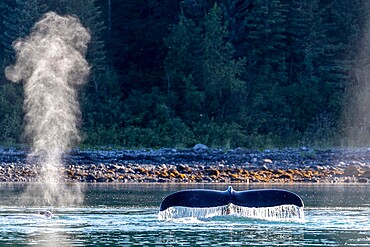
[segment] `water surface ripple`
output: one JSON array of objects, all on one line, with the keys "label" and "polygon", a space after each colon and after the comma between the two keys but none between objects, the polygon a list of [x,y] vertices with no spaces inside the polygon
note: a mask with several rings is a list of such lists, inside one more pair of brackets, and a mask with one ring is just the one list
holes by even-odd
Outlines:
[{"label": "water surface ripple", "polygon": [[[187,218],[174,221],[164,221],[158,220],[158,212],[159,204],[163,197],[176,188],[161,187],[159,186],[138,188],[106,185],[99,187],[90,187],[86,192],[86,205],[67,208],[51,208],[54,217],[50,218],[37,214],[45,208],[29,208],[14,204],[10,205],[4,200],[0,205],[0,246],[27,246],[31,245],[44,246],[370,246],[370,209],[368,195],[369,187],[347,186],[312,186],[284,187],[302,195],[306,205],[304,222],[285,222],[250,219],[233,216],[226,216],[203,219]],[[17,195],[16,191],[8,188],[8,195],[12,197]],[[0,185],[0,196],[5,192]],[[353,198],[345,204],[346,198]],[[143,193],[135,193],[142,189]]]}]

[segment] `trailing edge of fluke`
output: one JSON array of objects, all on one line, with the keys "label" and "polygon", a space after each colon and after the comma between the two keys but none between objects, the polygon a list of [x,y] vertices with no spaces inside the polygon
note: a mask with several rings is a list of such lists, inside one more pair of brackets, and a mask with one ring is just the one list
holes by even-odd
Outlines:
[{"label": "trailing edge of fluke", "polygon": [[226,191],[211,190],[203,189],[185,190],[173,193],[165,198],[162,202],[160,207],[160,211],[164,211],[168,208],[176,206],[199,208],[223,206],[231,203],[238,206],[259,208],[257,207],[271,207],[285,205],[294,205],[299,207],[303,207],[303,201],[298,195],[292,192],[284,190],[270,189],[235,191],[230,185]]}]

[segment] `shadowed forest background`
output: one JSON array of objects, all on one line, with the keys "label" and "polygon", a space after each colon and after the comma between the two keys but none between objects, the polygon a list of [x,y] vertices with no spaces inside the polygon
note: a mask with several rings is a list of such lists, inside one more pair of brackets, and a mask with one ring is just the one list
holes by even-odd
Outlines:
[{"label": "shadowed forest background", "polygon": [[5,79],[4,68],[14,62],[15,54],[11,45],[15,39],[28,35],[33,25],[47,11],[76,15],[91,32],[92,38],[87,55],[91,68],[89,83],[80,89],[82,145],[92,146],[151,147],[188,147],[200,142],[213,147],[257,147],[305,145],[326,147],[331,146],[357,146],[370,144],[370,2],[363,0],[188,0],[181,1],[161,0],[1,0],[0,8],[0,144],[7,145],[27,143],[23,135],[23,84],[13,84]]}]

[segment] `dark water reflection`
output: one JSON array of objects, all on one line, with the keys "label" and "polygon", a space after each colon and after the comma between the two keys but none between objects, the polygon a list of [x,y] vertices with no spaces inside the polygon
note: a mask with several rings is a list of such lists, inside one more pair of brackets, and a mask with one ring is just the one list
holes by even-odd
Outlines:
[{"label": "dark water reflection", "polygon": [[[185,189],[209,189],[226,190],[229,184],[139,184],[83,184],[82,189],[85,194],[84,206],[93,206],[104,205],[114,207],[123,207],[127,206],[136,207],[148,206],[153,207],[158,207],[165,196],[173,192]],[[253,184],[231,184],[235,190],[262,189],[285,189],[296,193],[302,197],[306,207],[370,207],[370,186],[365,184],[326,184],[322,185],[318,184]],[[10,206],[19,204],[19,198],[25,190],[27,184],[17,183],[0,183],[0,196],[2,199],[0,205]]]},{"label": "dark water reflection", "polygon": [[49,219],[37,215],[38,208],[28,208],[19,204],[19,198],[25,190],[25,184],[5,184],[0,184],[0,246],[23,246],[27,245],[48,246],[370,246],[370,185],[337,185],[299,184],[291,185],[257,184],[247,185],[237,184],[233,185],[234,189],[239,190],[267,188],[286,189],[295,192],[301,196],[305,203],[305,222],[273,222],[235,217],[220,217],[203,220],[189,219],[177,222],[165,222],[157,220],[158,209],[163,198],[172,192],[184,189],[203,188],[226,190],[228,184],[191,184],[187,185],[173,184],[87,184],[83,186],[85,193],[85,200],[84,205],[67,208],[56,208],[52,209],[56,217]]},{"label": "dark water reflection", "polygon": [[[191,184],[187,185],[179,184],[121,184],[106,186],[108,185],[95,184],[85,186],[85,191],[86,197],[84,202],[88,205],[96,205],[96,201],[105,201],[108,206],[149,206],[158,207],[163,199],[169,194],[173,192],[185,189],[209,189],[226,190],[229,184]],[[293,185],[279,185],[269,184],[253,185],[233,184],[234,190],[263,189],[285,189],[296,193],[302,197],[306,207],[370,207],[370,186],[364,185],[353,185],[348,184],[338,185],[331,184],[325,185],[313,185],[309,184]]]}]

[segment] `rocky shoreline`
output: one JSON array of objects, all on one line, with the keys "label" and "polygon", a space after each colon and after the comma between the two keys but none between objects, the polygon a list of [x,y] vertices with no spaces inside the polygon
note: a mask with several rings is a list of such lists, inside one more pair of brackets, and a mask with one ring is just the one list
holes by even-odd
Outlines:
[{"label": "rocky shoreline", "polygon": [[[73,150],[68,154],[64,155],[63,160],[64,166],[59,168],[61,175],[66,182],[81,182],[98,183],[102,182],[125,183],[157,182],[192,183],[292,183],[296,182],[305,183],[370,183],[370,149],[363,148],[359,149],[339,149],[317,150],[303,147],[299,148],[271,149],[261,151],[239,148],[226,151],[218,149],[211,149],[201,144],[196,144],[194,148],[178,150],[165,148],[157,150]],[[0,182],[37,182],[41,167],[27,159],[28,151],[11,148],[4,148],[0,146]]]}]

